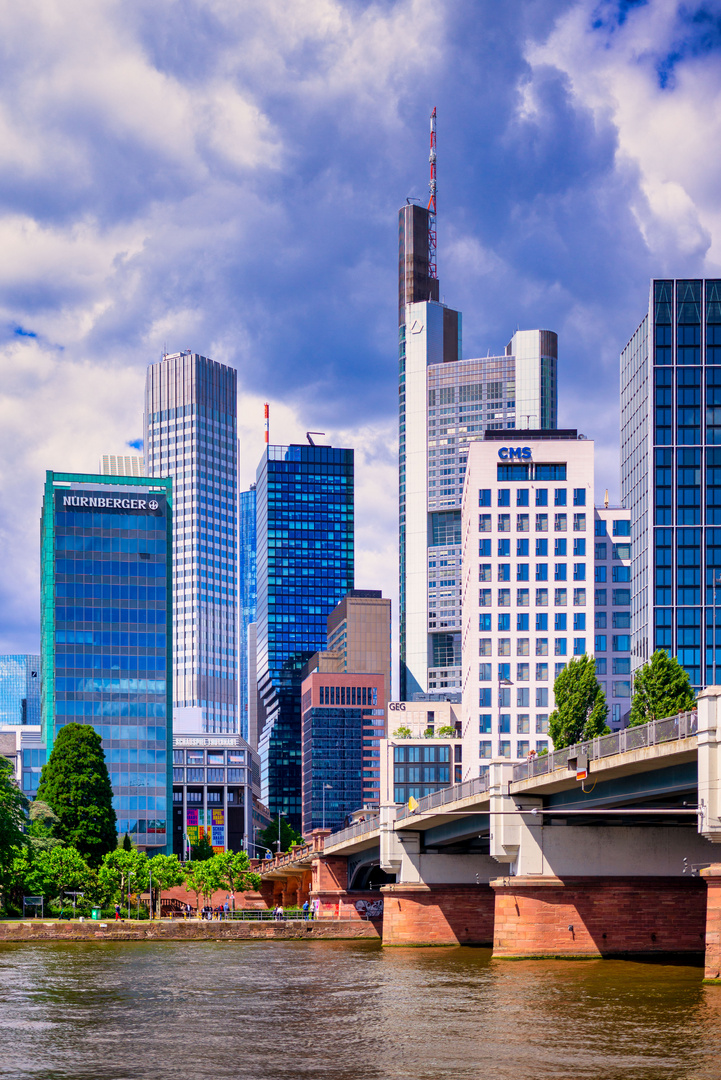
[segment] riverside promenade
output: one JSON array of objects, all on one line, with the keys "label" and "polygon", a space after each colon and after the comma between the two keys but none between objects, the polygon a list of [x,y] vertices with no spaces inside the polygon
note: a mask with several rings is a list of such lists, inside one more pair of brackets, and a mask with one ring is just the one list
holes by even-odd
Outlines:
[{"label": "riverside promenade", "polygon": [[381,930],[374,922],[349,919],[236,921],[184,919],[97,921],[25,919],[0,922],[0,944],[45,941],[57,942],[134,941],[145,940],[164,941],[279,940],[380,940]]}]

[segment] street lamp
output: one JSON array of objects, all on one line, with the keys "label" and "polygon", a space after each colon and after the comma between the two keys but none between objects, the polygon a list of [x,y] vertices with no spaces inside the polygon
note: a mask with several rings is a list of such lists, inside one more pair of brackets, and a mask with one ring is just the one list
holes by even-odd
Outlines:
[{"label": "street lamp", "polygon": [[277,849],[277,854],[279,855],[281,851],[281,817],[286,816],[284,811],[278,811],[278,826]]},{"label": "street lamp", "polygon": [[323,784],[322,789],[322,826],[324,830],[326,826],[325,809],[325,794],[326,790],[331,790],[333,785],[329,784]]}]

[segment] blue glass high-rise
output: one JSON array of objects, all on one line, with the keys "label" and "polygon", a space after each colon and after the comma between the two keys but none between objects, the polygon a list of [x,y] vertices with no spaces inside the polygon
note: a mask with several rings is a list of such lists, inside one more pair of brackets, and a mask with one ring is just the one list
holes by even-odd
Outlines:
[{"label": "blue glass high-rise", "polygon": [[257,469],[257,660],[259,707],[258,725],[261,766],[261,797],[273,815],[284,812],[295,829],[301,827],[301,734],[300,689],[302,668],[311,655],[326,646],[327,616],[354,585],[354,450],[319,446],[268,446]]},{"label": "blue glass high-rise", "polygon": [[173,588],[174,630],[173,709],[200,708],[205,730],[213,732],[238,732],[237,597],[237,374],[235,369],[190,352],[165,355],[162,361],[147,368],[145,403],[145,450],[147,475],[172,477],[174,494],[174,571]]},{"label": "blue glass high-rise", "polygon": [[721,280],[657,279],[652,281],[648,311],[621,354],[621,383],[622,499],[631,512],[632,570],[632,669],[637,670],[657,648],[664,648],[685,667],[695,688],[716,683],[721,675],[721,612],[716,611],[721,597]]},{"label": "blue glass high-rise", "polygon": [[41,723],[41,696],[40,655],[24,654],[22,655],[0,655],[0,724],[37,725]]},{"label": "blue glass high-rise", "polygon": [[[239,631],[238,635],[239,671],[239,714],[240,734],[247,742],[249,735],[249,670],[248,647],[248,626],[255,621],[257,608],[256,541],[256,491],[254,483],[249,490],[240,493],[239,502]],[[251,689],[254,695],[257,691],[254,685]]]},{"label": "blue glass high-rise", "polygon": [[47,472],[41,524],[41,600],[42,728],[49,754],[60,726],[73,722],[92,725],[101,737],[111,780],[119,833],[128,833],[137,844],[153,852],[171,850],[171,686],[172,481],[168,480]]}]

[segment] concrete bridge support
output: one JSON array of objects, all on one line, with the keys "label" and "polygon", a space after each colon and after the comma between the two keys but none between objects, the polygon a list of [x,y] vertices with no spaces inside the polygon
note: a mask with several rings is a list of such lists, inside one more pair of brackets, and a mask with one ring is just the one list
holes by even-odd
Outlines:
[{"label": "concrete bridge support", "polygon": [[488,884],[445,884],[402,883],[383,886],[381,890],[384,897],[383,930],[383,946],[416,946],[469,944],[490,945],[493,939],[494,893]]}]

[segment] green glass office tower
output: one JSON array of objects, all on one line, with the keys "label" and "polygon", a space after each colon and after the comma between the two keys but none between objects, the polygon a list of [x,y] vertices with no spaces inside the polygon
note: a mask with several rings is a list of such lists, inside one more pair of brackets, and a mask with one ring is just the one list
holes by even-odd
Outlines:
[{"label": "green glass office tower", "polygon": [[721,627],[716,613],[721,575],[721,280],[681,279],[653,279],[647,313],[621,354],[622,499],[631,514],[632,546],[632,668],[637,670],[658,647],[678,657],[696,689],[719,681],[721,656]]},{"label": "green glass office tower", "polygon": [[300,693],[302,668],[313,653],[326,647],[327,616],[354,586],[354,450],[319,446],[268,446],[257,469],[257,665],[259,752],[261,760],[261,797],[273,815],[284,812],[295,829],[301,828],[301,732]]},{"label": "green glass office tower", "polygon": [[71,722],[91,724],[100,735],[110,774],[119,833],[128,832],[137,844],[153,853],[172,850],[171,680],[172,642],[172,480],[47,472],[41,523],[41,629],[43,738],[50,753],[59,727]]},{"label": "green glass office tower", "polygon": [[239,527],[238,531],[239,557],[239,625],[238,629],[239,677],[239,730],[242,737],[248,742],[249,736],[249,689],[256,695],[256,687],[249,688],[249,625],[255,622],[257,601],[256,558],[256,491],[254,483],[248,491],[241,492],[239,499]]}]

